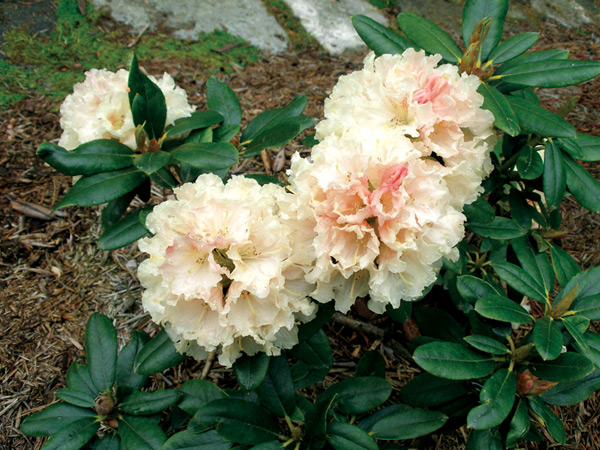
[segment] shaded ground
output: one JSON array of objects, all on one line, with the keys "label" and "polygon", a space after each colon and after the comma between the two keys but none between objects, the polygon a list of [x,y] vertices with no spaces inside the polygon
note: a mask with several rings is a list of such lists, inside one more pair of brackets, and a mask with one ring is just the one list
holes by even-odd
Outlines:
[{"label": "shaded ground", "polygon": [[[60,134],[57,114],[49,112],[56,106],[45,95],[30,95],[12,108],[0,111],[0,204],[4,214],[0,215],[0,331],[0,449],[40,449],[43,439],[23,437],[17,430],[24,417],[54,401],[53,391],[64,386],[66,368],[75,360],[82,358],[83,326],[92,311],[101,311],[114,318],[121,340],[133,329],[154,330],[148,318],[141,310],[139,303],[140,291],[134,271],[142,257],[136,249],[131,247],[109,253],[98,250],[95,243],[99,230],[97,208],[67,209],[64,216],[43,220],[31,217],[31,205],[51,208],[71,184],[69,178],[58,175],[34,156],[40,142],[57,140]],[[350,55],[344,58],[333,58],[309,49],[301,53],[267,58],[220,78],[234,88],[240,98],[246,121],[267,108],[281,107],[300,92],[308,95],[307,113],[321,118],[323,101],[340,75],[358,69],[363,55]],[[388,365],[388,379],[396,388],[405,383],[416,372],[401,357],[390,351],[376,336],[356,331],[337,322],[331,325],[328,333],[335,355],[334,369],[326,379],[327,383],[350,375],[361,354],[370,349],[384,349]],[[600,223],[597,217],[567,199],[562,203],[565,213],[564,228],[573,231],[562,242],[584,269],[600,264]],[[545,106],[554,110],[573,94],[582,96],[569,118],[580,132],[600,136],[600,80],[543,95]],[[598,432],[599,403],[595,396],[583,404],[559,410],[568,431],[567,449],[599,449]],[[600,44],[591,37],[599,31],[590,26],[571,32],[549,21],[541,24],[542,37],[536,49],[569,48],[576,59],[598,59]],[[157,59],[143,63],[150,73],[169,72],[188,93],[192,102],[202,109],[204,101],[204,75],[198,62]],[[154,378],[155,385],[177,385],[192,377],[198,377],[206,365],[189,360],[181,367]],[[467,431],[462,429],[455,433],[412,443],[426,449],[462,449]],[[229,387],[233,376],[215,363],[207,373],[208,379]],[[242,164],[236,171],[265,170],[259,160]],[[510,33],[525,31],[525,22],[511,22]],[[389,324],[386,319],[374,319],[373,324],[385,329]],[[287,149],[287,156],[301,147],[294,142]],[[598,179],[600,174],[596,164],[587,166]],[[548,448],[545,443],[529,448]]]}]

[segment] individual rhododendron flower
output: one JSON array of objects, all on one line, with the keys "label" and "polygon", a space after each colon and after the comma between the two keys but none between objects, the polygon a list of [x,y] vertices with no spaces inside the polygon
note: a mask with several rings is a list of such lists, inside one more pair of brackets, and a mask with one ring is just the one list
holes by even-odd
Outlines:
[{"label": "individual rhododendron flower", "polygon": [[[86,79],[82,82],[75,85],[73,93],[67,96],[60,109],[61,116],[60,123],[63,130],[59,145],[68,150],[72,150],[83,143],[102,138],[115,139],[135,150],[136,146],[135,129],[129,104],[128,91],[128,82],[129,72],[123,69],[115,73],[102,69],[92,69],[86,73]],[[170,125],[179,118],[190,116],[194,109],[187,101],[187,95],[184,90],[176,86],[172,77],[165,73],[160,80],[150,76],[151,80],[158,85],[165,97],[167,109],[166,125]]]},{"label": "individual rhododendron flower", "polygon": [[424,52],[408,49],[401,55],[383,55],[377,59],[372,52],[365,60],[363,70],[341,77],[325,104],[325,119],[317,127],[316,139],[321,140],[330,135],[341,137],[358,129],[370,133],[370,139],[378,139],[382,134],[409,138],[422,157],[434,158],[445,167],[445,180],[452,197],[451,201],[458,209],[475,200],[481,189],[481,181],[493,170],[490,155],[495,139],[492,113],[481,108],[483,97],[476,92],[481,82],[475,75],[459,74],[457,66],[447,64],[436,67],[441,59],[440,55],[426,56]]},{"label": "individual rhododendron flower", "polygon": [[147,218],[146,225],[155,236],[140,241],[139,248],[151,256],[140,265],[139,277],[144,288],[143,305],[155,322],[163,324],[176,344],[176,348],[199,359],[205,359],[210,352],[218,351],[220,363],[229,367],[242,352],[252,355],[261,351],[271,355],[278,355],[282,348],[290,348],[297,343],[297,322],[309,319],[315,307],[306,296],[315,288],[304,280],[313,258],[311,243],[314,235],[312,222],[298,220],[301,208],[293,195],[285,192],[283,188],[271,184],[260,187],[255,180],[234,176],[226,185],[215,175],[204,174],[194,183],[188,183],[175,190],[178,199],[159,204]]}]

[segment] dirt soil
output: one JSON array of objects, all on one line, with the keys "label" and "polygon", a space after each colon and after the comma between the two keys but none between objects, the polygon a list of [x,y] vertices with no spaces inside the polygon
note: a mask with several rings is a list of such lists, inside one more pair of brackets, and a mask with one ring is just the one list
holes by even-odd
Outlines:
[{"label": "dirt soil", "polygon": [[[56,401],[52,393],[65,385],[65,373],[71,363],[84,357],[82,344],[85,321],[93,311],[100,311],[113,318],[122,344],[133,329],[156,330],[140,306],[140,288],[134,272],[144,256],[133,246],[111,252],[100,251],[95,244],[99,231],[99,213],[97,208],[69,208],[49,218],[46,214],[71,185],[70,179],[57,173],[35,156],[37,146],[44,141],[57,141],[61,132],[58,115],[50,112],[52,105],[44,96],[31,96],[11,109],[0,111],[0,204],[4,214],[0,215],[0,331],[0,450],[40,449],[45,439],[25,437],[18,431],[24,417]],[[237,69],[234,74],[221,76],[239,95],[246,122],[265,109],[284,106],[301,92],[308,96],[307,113],[322,118],[324,100],[340,75],[359,69],[364,53],[335,58],[310,49],[300,54],[292,52],[283,56],[268,56],[260,63]],[[569,198],[563,201],[563,228],[572,232],[562,240],[563,246],[586,269],[600,264],[600,224],[598,216],[586,211]],[[577,31],[567,30],[552,22],[530,25],[519,22],[510,24],[509,34],[525,31],[542,31],[536,49],[569,48],[573,59],[599,59],[598,29],[591,26]],[[545,108],[555,110],[573,94],[581,97],[568,118],[582,133],[600,136],[600,82],[599,78],[585,84],[560,90],[546,90],[542,96]],[[375,335],[356,330],[339,322],[332,322],[328,332],[337,361],[326,381],[339,379],[352,372],[359,357],[365,350],[381,348],[382,344]],[[600,449],[598,419],[600,415],[599,399],[595,396],[578,406],[560,409],[560,415],[568,430],[567,449]],[[204,107],[204,78],[198,76],[198,67],[178,61],[154,61],[144,63],[149,73],[170,72],[200,109]],[[190,360],[178,368],[154,377],[155,386],[175,386],[204,372],[207,378],[223,386],[232,386],[232,374],[218,365]],[[459,429],[456,433],[415,441],[410,446],[429,449],[463,449],[468,429]],[[400,387],[417,372],[399,356],[387,352],[388,378],[395,387]],[[264,164],[259,159],[239,166],[235,171],[264,171]],[[370,323],[381,328],[389,326],[387,319],[378,318]],[[286,147],[287,156],[302,148],[297,142]],[[587,164],[587,168],[599,179],[600,175],[597,164]],[[527,448],[546,449],[551,444],[542,443]]]}]

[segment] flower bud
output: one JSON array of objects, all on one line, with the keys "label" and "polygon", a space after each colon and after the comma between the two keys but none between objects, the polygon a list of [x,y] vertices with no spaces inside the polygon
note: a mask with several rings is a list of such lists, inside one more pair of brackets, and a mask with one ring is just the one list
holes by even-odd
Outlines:
[{"label": "flower bud", "polygon": [[104,416],[109,415],[113,411],[114,407],[114,400],[110,394],[103,394],[95,398],[95,409],[98,415]]},{"label": "flower bud", "polygon": [[528,369],[517,376],[517,393],[521,396],[538,396],[554,387],[558,383],[544,380],[534,376]]}]

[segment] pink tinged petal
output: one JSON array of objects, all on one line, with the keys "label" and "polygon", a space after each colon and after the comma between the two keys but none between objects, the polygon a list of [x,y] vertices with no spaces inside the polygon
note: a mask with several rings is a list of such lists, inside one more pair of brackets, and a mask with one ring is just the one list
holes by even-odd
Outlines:
[{"label": "pink tinged petal", "polygon": [[450,89],[450,85],[445,77],[438,73],[433,73],[427,77],[425,85],[422,89],[417,90],[413,95],[413,100],[418,103],[421,104],[429,102],[434,103],[443,96],[447,94]]},{"label": "pink tinged petal", "polygon": [[373,191],[370,197],[371,216],[377,217],[381,226],[387,219],[392,218],[398,214],[403,201],[402,194],[399,189],[403,180],[408,173],[408,169],[403,164],[396,164],[387,168],[383,174],[381,183],[378,188]]}]

